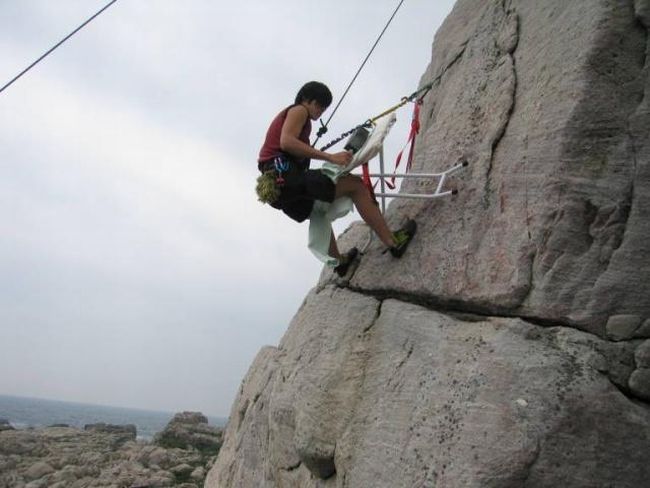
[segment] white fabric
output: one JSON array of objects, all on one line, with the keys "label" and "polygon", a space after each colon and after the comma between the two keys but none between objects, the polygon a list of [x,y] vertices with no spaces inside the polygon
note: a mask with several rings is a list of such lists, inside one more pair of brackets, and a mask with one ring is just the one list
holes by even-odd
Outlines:
[{"label": "white fabric", "polygon": [[[348,197],[342,197],[331,203],[316,200],[310,218],[308,246],[312,253],[320,260],[328,266],[336,266],[339,262],[328,254],[332,232],[331,223],[335,220],[344,216],[352,210],[354,202]],[[324,164],[321,170],[336,183],[339,177],[350,172],[355,168],[370,161],[381,151],[384,139],[396,121],[395,113],[383,118],[376,124],[367,140],[351,161],[345,168],[329,163]]]},{"label": "white fabric", "polygon": [[338,260],[328,255],[332,231],[331,222],[346,215],[352,210],[353,204],[351,199],[347,197],[342,197],[331,203],[316,200],[310,217],[308,246],[312,253],[323,263],[331,267],[338,265]]}]

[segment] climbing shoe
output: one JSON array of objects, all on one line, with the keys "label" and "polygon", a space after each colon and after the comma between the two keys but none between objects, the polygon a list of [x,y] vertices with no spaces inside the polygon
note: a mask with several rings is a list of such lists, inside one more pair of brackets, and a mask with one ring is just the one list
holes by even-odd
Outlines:
[{"label": "climbing shoe", "polygon": [[358,250],[355,246],[342,256],[340,263],[333,269],[338,275],[339,277],[343,277],[346,275],[350,265],[358,255]]},{"label": "climbing shoe", "polygon": [[401,229],[393,233],[393,238],[397,244],[389,248],[391,255],[396,258],[400,258],[404,253],[416,232],[417,228],[415,220],[409,219]]}]

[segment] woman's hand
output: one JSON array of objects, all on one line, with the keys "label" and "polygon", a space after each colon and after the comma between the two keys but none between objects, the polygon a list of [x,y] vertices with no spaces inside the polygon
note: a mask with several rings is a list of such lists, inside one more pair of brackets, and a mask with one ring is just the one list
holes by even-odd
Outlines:
[{"label": "woman's hand", "polygon": [[353,157],[352,153],[348,151],[342,151],[334,154],[330,154],[328,160],[332,163],[341,166],[347,166],[351,161]]}]

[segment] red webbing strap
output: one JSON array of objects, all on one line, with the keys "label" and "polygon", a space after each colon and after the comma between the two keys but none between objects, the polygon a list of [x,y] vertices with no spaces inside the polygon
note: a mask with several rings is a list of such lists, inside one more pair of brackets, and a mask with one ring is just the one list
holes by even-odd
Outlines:
[{"label": "red webbing strap", "polygon": [[411,124],[411,129],[406,143],[396,158],[395,169],[390,181],[386,181],[386,185],[391,189],[395,189],[395,175],[400,164],[404,149],[410,144],[409,152],[407,160],[406,173],[410,171],[412,163],[416,137],[420,129],[420,124],[419,119],[420,107],[423,102],[423,97],[414,102],[414,109]]},{"label": "red webbing strap", "polygon": [[375,194],[373,185],[370,178],[369,166],[368,163],[362,164],[362,179],[363,183],[367,188],[374,202],[377,204],[377,200]]}]

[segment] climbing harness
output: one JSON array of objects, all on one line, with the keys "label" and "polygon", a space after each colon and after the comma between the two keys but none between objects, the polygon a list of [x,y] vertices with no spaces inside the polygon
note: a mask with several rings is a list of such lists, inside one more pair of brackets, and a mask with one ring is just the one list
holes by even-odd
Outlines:
[{"label": "climbing harness", "polygon": [[273,167],[264,171],[262,175],[257,178],[256,192],[258,196],[258,200],[263,203],[271,204],[277,201],[280,196],[281,190],[285,183],[283,173],[287,173],[290,169],[290,162],[285,158],[280,156],[273,159]]},{"label": "climbing harness", "polygon": [[277,173],[277,177],[276,182],[277,186],[281,186],[284,185],[285,181],[282,174],[288,172],[290,165],[289,161],[282,157],[276,157],[273,161],[275,169]]}]

